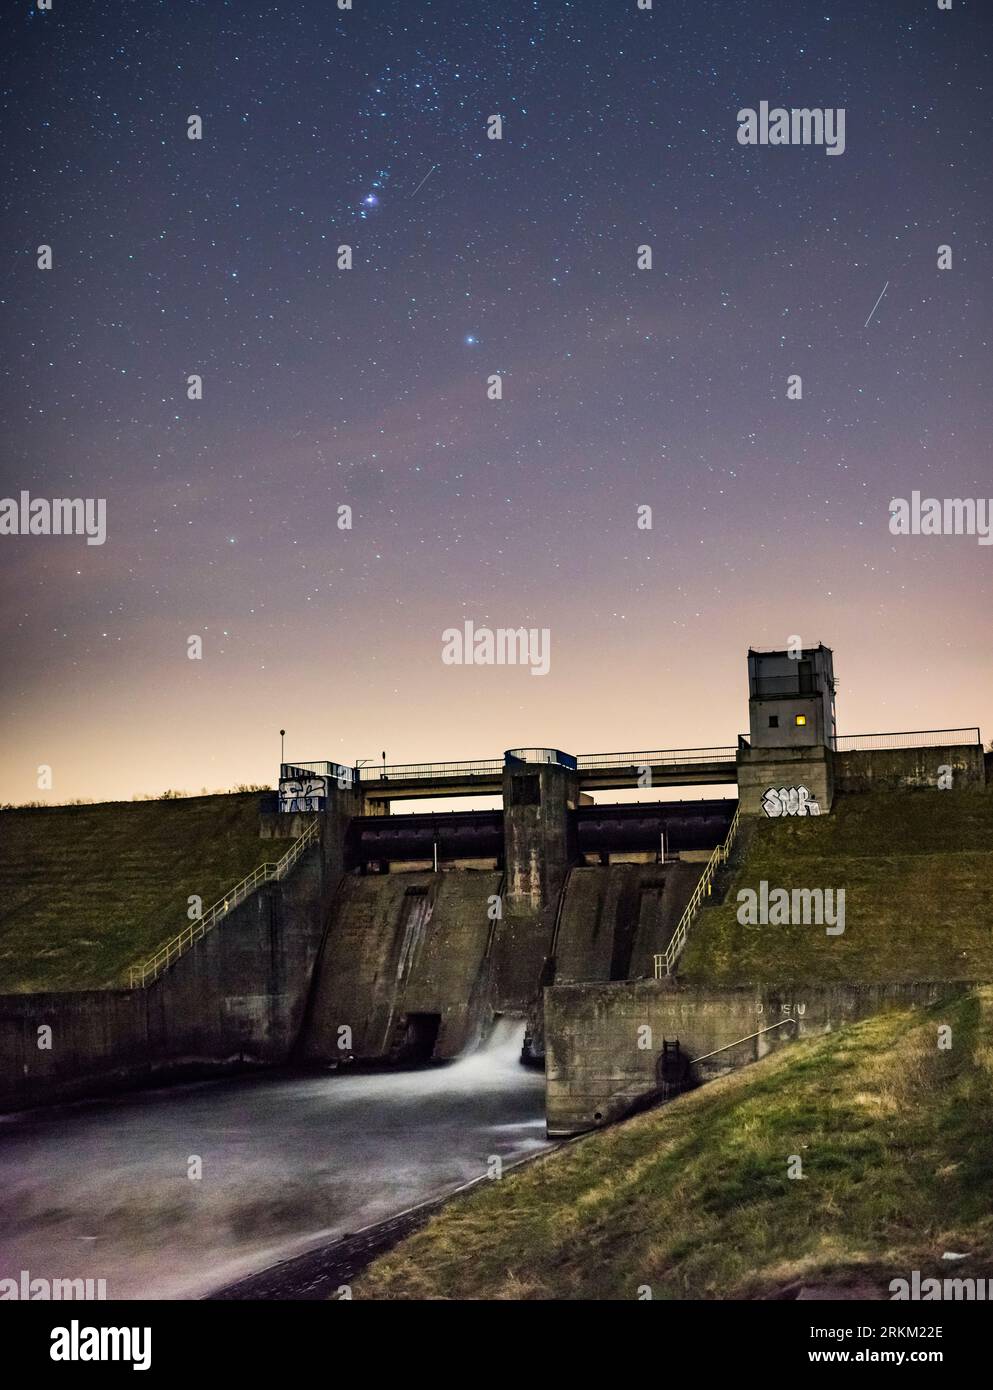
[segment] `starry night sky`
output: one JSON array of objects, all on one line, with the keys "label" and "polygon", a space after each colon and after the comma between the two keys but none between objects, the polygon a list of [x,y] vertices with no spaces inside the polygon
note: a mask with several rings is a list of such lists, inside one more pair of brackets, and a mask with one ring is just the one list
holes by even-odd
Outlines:
[{"label": "starry night sky", "polygon": [[[288,757],[408,760],[498,756],[512,745],[551,745],[576,753],[726,743],[747,726],[745,648],[800,637],[834,646],[842,733],[979,724],[993,736],[992,551],[971,537],[892,537],[887,520],[892,496],[991,497],[991,7],[959,0],[945,13],[931,0],[661,1],[648,13],[629,0],[355,0],[352,12],[305,3],[55,3],[49,15],[22,1],[7,17],[0,401],[4,441],[0,495],[106,497],[108,541],[98,548],[77,537],[0,537],[1,800],[36,798],[36,766],[53,765],[51,801],[274,780],[283,726]],[[463,622],[551,629],[552,673],[442,665],[441,630]],[[736,111],[760,104],[847,109],[846,152],[738,145]],[[486,399],[489,374],[503,374],[503,401]],[[786,400],[789,374],[802,374],[803,401]],[[39,244],[53,246],[53,271],[35,268]],[[203,401],[186,399],[191,373],[203,374]],[[503,115],[503,140],[485,138],[489,115]],[[637,530],[637,507],[653,507],[654,530]],[[339,244],[354,247],[354,269],[337,269]],[[186,659],[191,634],[204,637],[204,660]],[[941,243],[953,246],[953,270],[936,269]],[[188,115],[203,117],[203,140],[187,139]],[[653,246],[653,270],[635,266],[642,243]],[[353,530],[336,527],[341,504],[354,508]]]}]

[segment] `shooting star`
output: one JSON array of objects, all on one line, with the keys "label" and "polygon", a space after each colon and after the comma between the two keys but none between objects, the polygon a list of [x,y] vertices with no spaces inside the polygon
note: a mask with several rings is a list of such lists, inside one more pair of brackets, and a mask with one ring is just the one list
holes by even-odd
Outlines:
[{"label": "shooting star", "polygon": [[867,327],[887,290],[889,282],[888,280],[883,288],[883,289],[863,327]]},{"label": "shooting star", "polygon": [[424,177],[413,191],[411,197],[415,196],[430,175],[437,166],[433,164]]}]

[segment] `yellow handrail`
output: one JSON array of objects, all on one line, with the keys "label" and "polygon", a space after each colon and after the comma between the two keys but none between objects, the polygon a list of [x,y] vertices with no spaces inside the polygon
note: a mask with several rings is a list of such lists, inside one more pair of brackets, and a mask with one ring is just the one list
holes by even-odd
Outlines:
[{"label": "yellow handrail", "polygon": [[703,897],[710,895],[712,881],[717,869],[727,861],[739,825],[740,807],[735,812],[724,843],[715,848],[695,888],[664,952],[654,954],[654,972],[656,980],[670,974],[685,944],[690,926],[699,910]]},{"label": "yellow handrail", "polygon": [[277,863],[264,863],[228,892],[209,909],[173,938],[151,958],[141,964],[129,967],[129,988],[144,988],[161,974],[233,908],[241,903],[263,882],[282,879],[305,849],[319,837],[319,821],[314,820]]}]

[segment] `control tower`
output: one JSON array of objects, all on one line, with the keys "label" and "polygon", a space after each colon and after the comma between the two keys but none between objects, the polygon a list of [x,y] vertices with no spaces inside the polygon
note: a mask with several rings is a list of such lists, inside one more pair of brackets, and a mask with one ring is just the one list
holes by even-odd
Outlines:
[{"label": "control tower", "polygon": [[743,814],[764,814],[768,816],[822,814],[830,811],[834,786],[834,752],[836,746],[835,681],[832,650],[820,643],[813,647],[778,649],[748,649],[749,737],[740,741],[737,760],[740,807]]},{"label": "control tower", "polygon": [[826,746],[834,750],[836,735],[835,706],[835,683],[832,650],[822,644],[795,651],[748,649],[750,745],[754,748],[788,748]]}]

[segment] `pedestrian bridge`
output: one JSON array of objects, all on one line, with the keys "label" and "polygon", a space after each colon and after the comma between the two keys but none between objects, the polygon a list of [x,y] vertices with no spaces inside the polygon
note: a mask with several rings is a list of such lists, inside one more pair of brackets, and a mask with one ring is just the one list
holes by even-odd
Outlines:
[{"label": "pedestrian bridge", "polygon": [[554,763],[577,772],[580,790],[589,791],[644,787],[687,786],[737,783],[736,746],[589,754],[576,757],[553,749],[513,749],[499,759],[390,765],[364,765],[353,768],[324,760],[298,761],[282,765],[281,779],[303,776],[333,778],[344,786],[359,786],[367,803],[426,798],[501,795],[505,767],[533,763]]},{"label": "pedestrian bridge", "polygon": [[[322,760],[297,760],[281,763],[280,785],[291,784],[295,810],[320,809],[328,790],[319,779],[333,780],[342,789],[360,788],[365,806],[374,814],[381,814],[391,801],[444,797],[497,796],[502,794],[505,769],[543,763],[559,765],[577,774],[580,791],[738,784],[738,753],[749,754],[750,739],[740,734],[736,745],[573,755],[551,748],[508,749],[503,758],[403,764],[363,763],[353,766]],[[978,727],[836,736],[830,746],[834,754],[850,755],[849,760],[900,752],[910,759],[905,770],[912,782],[915,775],[911,763],[923,750],[941,748],[966,750],[970,757],[982,759],[982,743]]]}]

